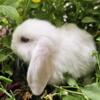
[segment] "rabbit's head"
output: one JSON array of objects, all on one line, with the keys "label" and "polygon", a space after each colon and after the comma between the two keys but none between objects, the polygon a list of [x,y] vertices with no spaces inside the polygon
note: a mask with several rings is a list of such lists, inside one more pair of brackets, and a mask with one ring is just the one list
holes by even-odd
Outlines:
[{"label": "rabbit's head", "polygon": [[49,23],[45,21],[36,19],[29,19],[27,20],[17,27],[13,34],[12,38],[12,42],[11,46],[12,50],[26,62],[29,62],[32,54],[32,52],[37,43],[39,39],[45,36],[48,37],[48,35],[52,34],[54,31],[55,30],[53,26]]},{"label": "rabbit's head", "polygon": [[[52,73],[52,67],[50,66],[51,62],[50,60],[52,49],[52,43],[48,37],[55,31],[55,27],[46,21],[44,21],[36,19],[30,19],[24,22],[16,28],[13,34],[12,38],[12,42],[11,47],[14,52],[15,53],[26,62],[30,64],[29,65],[27,75],[27,79],[29,86],[34,94],[36,95],[40,95],[43,91]],[[48,67],[49,66],[51,67]]]}]

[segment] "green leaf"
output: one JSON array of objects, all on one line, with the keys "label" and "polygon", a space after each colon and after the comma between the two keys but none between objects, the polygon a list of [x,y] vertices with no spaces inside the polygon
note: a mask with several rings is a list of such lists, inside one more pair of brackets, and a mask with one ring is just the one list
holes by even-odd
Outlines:
[{"label": "green leaf", "polygon": [[4,48],[5,47],[10,49],[11,47],[10,48],[11,44],[10,46],[11,42],[11,36],[9,35],[10,36],[6,36],[1,39],[1,41],[0,41]]},{"label": "green leaf", "polygon": [[12,66],[7,65],[5,66],[3,66],[1,71],[2,73],[6,73],[10,76],[14,75],[13,74],[11,67]]},{"label": "green leaf", "polygon": [[0,4],[3,4],[5,1],[6,0],[0,0]]},{"label": "green leaf", "polygon": [[1,62],[5,61],[8,57],[6,54],[2,53],[0,53],[0,62]]},{"label": "green leaf", "polygon": [[0,76],[0,80],[6,82],[7,83],[11,83],[12,81],[12,80],[6,77],[2,76]]},{"label": "green leaf", "polygon": [[38,4],[31,4],[31,8],[36,9],[40,7],[40,4],[36,3]]},{"label": "green leaf", "polygon": [[69,95],[68,96],[64,96],[63,95],[62,100],[85,100],[82,96],[78,95]]},{"label": "green leaf", "polygon": [[77,81],[76,83],[75,79],[71,78],[69,78],[67,83],[71,86],[77,86]]},{"label": "green leaf", "polygon": [[[3,5],[7,5],[15,7],[15,8],[19,6],[20,2],[24,0],[4,0],[3,4]],[[2,0],[2,1],[3,1],[3,0]]]},{"label": "green leaf", "polygon": [[1,23],[2,21],[4,25],[8,25],[9,24],[7,18],[2,18]]},{"label": "green leaf", "polygon": [[100,37],[98,37],[97,36],[96,41],[99,41],[100,43]]},{"label": "green leaf", "polygon": [[18,25],[21,21],[21,18],[19,14],[16,9],[17,8],[15,8],[11,6],[4,5],[0,5],[0,14],[8,17],[15,20]]},{"label": "green leaf", "polygon": [[84,23],[92,23],[97,21],[92,17],[87,17],[89,16],[85,17],[84,17],[81,22]]},{"label": "green leaf", "polygon": [[93,83],[95,84],[84,86],[86,87],[82,88],[82,92],[92,100],[100,100],[100,85],[97,84],[97,83]]},{"label": "green leaf", "polygon": [[8,59],[9,57],[10,59],[10,54],[11,56],[12,52],[5,48],[6,49],[1,49],[0,52],[0,62],[2,62]]}]

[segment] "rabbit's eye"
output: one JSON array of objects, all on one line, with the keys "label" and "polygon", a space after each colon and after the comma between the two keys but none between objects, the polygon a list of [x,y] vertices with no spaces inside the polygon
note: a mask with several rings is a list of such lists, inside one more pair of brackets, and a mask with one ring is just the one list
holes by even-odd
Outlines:
[{"label": "rabbit's eye", "polygon": [[21,39],[21,42],[25,43],[29,42],[30,39],[25,37],[21,37],[20,41]]}]

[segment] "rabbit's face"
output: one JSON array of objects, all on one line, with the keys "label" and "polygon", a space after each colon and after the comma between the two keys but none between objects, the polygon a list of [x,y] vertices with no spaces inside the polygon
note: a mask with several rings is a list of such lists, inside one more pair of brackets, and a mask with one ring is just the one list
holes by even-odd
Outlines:
[{"label": "rabbit's face", "polygon": [[[11,46],[12,50],[21,58],[26,62],[29,62],[30,61],[32,48],[35,46],[35,42],[36,42],[34,37],[29,36],[29,34],[27,37],[27,35],[29,33],[26,32],[25,31],[22,35],[23,31],[24,30],[19,30],[21,29],[17,30],[14,32]],[[27,33],[26,36],[25,34],[24,36],[25,33]]]},{"label": "rabbit's face", "polygon": [[17,27],[13,34],[12,38],[12,42],[11,47],[14,52],[21,58],[26,62],[29,62],[30,61],[32,52],[36,45],[38,40],[42,37],[44,37],[45,34],[46,38],[50,33],[51,35],[53,30],[54,32],[54,27],[49,23],[48,22],[34,19],[30,19],[26,21]]},{"label": "rabbit's face", "polygon": [[14,52],[26,62],[29,62],[31,57],[31,54],[32,50],[36,44],[36,42],[38,38],[37,36],[33,36],[34,34],[26,27],[21,27],[23,26],[19,27],[15,30],[15,31],[12,38],[12,42],[11,47]]}]

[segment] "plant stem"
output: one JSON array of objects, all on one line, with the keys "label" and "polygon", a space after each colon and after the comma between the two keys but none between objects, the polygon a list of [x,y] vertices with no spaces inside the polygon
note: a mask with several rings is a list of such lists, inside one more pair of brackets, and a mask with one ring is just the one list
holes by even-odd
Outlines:
[{"label": "plant stem", "polygon": [[0,91],[6,94],[11,100],[15,100],[15,99],[10,93],[9,94],[0,82]]},{"label": "plant stem", "polygon": [[24,1],[26,5],[24,7],[24,11],[23,18],[25,19],[27,15],[29,9],[30,1],[32,0],[24,0]]}]

